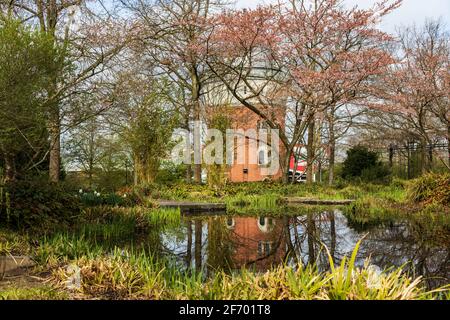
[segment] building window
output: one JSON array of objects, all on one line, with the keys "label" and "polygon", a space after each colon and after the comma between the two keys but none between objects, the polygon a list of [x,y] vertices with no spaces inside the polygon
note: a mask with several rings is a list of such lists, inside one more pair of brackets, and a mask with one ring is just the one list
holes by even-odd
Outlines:
[{"label": "building window", "polygon": [[226,222],[227,229],[228,228],[230,229],[234,228],[235,224],[235,222],[234,218],[228,218]]},{"label": "building window", "polygon": [[258,245],[257,252],[258,257],[263,257],[268,256],[271,254],[272,250],[272,242],[270,241],[258,241]]},{"label": "building window", "polygon": [[269,218],[262,216],[257,219],[257,225],[261,232],[266,233],[270,232],[273,230],[275,223],[275,221],[271,218]]},{"label": "building window", "polygon": [[257,253],[258,257],[264,256],[263,255],[263,249],[264,251],[263,245],[263,241],[258,241],[258,249]]},{"label": "building window", "polygon": [[264,253],[265,255],[269,255],[271,252],[271,243],[269,242],[265,242],[264,247]]},{"label": "building window", "polygon": [[261,150],[259,151],[258,160],[258,164],[260,165],[264,165],[266,164],[265,155],[265,150]]},{"label": "building window", "polygon": [[259,225],[262,227],[266,226],[265,225],[265,221],[266,223],[265,218],[266,217],[260,217],[259,220]]}]

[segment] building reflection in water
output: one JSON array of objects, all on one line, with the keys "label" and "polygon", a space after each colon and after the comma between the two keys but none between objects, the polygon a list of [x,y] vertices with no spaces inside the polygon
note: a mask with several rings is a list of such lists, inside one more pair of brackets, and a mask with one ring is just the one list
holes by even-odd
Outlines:
[{"label": "building reflection in water", "polygon": [[230,242],[233,247],[233,253],[232,257],[234,268],[240,268],[244,266],[248,267],[250,266],[259,271],[263,271],[268,269],[274,265],[281,264],[286,255],[286,246],[284,237],[282,221],[274,218],[261,216],[256,218],[248,217],[231,217],[226,219],[226,225],[230,232]]},{"label": "building reflection in water", "polygon": [[432,233],[425,235],[423,230],[409,221],[392,222],[361,229],[353,225],[340,211],[325,211],[292,217],[273,218],[264,216],[252,217],[209,216],[185,219],[182,245],[173,245],[170,250],[183,258],[187,266],[200,270],[211,271],[221,269],[228,270],[246,267],[260,271],[264,271],[275,265],[285,263],[293,265],[315,262],[321,271],[329,268],[329,256],[322,246],[326,246],[335,263],[339,263],[343,257],[351,253],[358,240],[366,235],[361,245],[356,263],[362,267],[367,257],[371,256],[371,263],[381,268],[388,268],[394,266],[401,266],[410,260],[406,267],[417,275],[422,275],[431,279],[427,282],[433,287],[439,284],[448,283],[450,268],[449,260],[450,254],[448,234],[440,235]]}]

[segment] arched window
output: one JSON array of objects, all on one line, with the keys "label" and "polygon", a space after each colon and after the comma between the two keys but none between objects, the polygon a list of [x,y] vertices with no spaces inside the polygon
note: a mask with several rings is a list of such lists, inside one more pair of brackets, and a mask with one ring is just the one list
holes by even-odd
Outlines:
[{"label": "arched window", "polygon": [[266,221],[265,217],[260,217],[259,220],[259,225],[262,227],[264,227],[266,223]]},{"label": "arched window", "polygon": [[263,216],[259,217],[258,216],[257,222],[258,228],[264,233],[270,232],[272,231],[275,224],[275,222],[272,218],[268,218]]},{"label": "arched window", "polygon": [[230,229],[234,228],[235,224],[235,222],[234,218],[228,218],[226,222],[227,229],[228,228]]}]

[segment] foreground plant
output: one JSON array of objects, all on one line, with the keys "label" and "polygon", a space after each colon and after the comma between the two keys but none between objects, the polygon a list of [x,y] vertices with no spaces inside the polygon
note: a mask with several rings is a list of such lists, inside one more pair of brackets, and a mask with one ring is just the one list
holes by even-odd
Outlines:
[{"label": "foreground plant", "polygon": [[[330,257],[330,271],[319,271],[313,266],[280,266],[263,273],[256,273],[245,269],[229,274],[223,271],[219,271],[209,277],[200,273],[188,273],[165,261],[158,260],[143,253],[137,254],[115,250],[113,255],[98,257],[94,259],[83,257],[71,262],[80,268],[81,282],[78,291],[88,298],[98,297],[116,299],[257,299],[277,300],[284,299],[351,299],[404,300],[437,299],[449,294],[450,287],[448,286],[430,291],[426,290],[421,277],[414,279],[405,274],[401,268],[382,272],[378,272],[367,263],[361,268],[356,268],[355,261],[359,246],[358,242],[349,260],[345,257],[337,267]],[[61,287],[73,275],[65,266],[54,270],[53,278]]]}]

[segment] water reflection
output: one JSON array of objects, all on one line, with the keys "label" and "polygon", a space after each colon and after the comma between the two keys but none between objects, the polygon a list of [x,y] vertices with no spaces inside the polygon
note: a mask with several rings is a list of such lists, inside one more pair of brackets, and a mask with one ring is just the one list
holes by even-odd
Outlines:
[{"label": "water reflection", "polygon": [[425,276],[430,287],[449,283],[450,267],[450,257],[449,234],[428,234],[419,227],[407,221],[393,222],[372,227],[368,229],[353,226],[340,211],[328,211],[319,213],[311,213],[294,217],[275,218],[264,216],[255,217],[225,216],[184,217],[179,229],[166,231],[161,234],[161,243],[165,252],[176,258],[184,266],[207,272],[218,269],[231,270],[246,267],[261,271],[267,270],[272,266],[284,263],[295,265],[299,263],[305,265],[314,261],[321,271],[329,268],[328,256],[322,245],[327,247],[335,262],[339,263],[344,256],[350,254],[358,240],[366,234],[357,258],[357,265],[362,266],[366,258],[370,257],[371,264],[383,269],[392,266],[400,266],[408,262],[406,268],[416,276],[420,275]]}]

